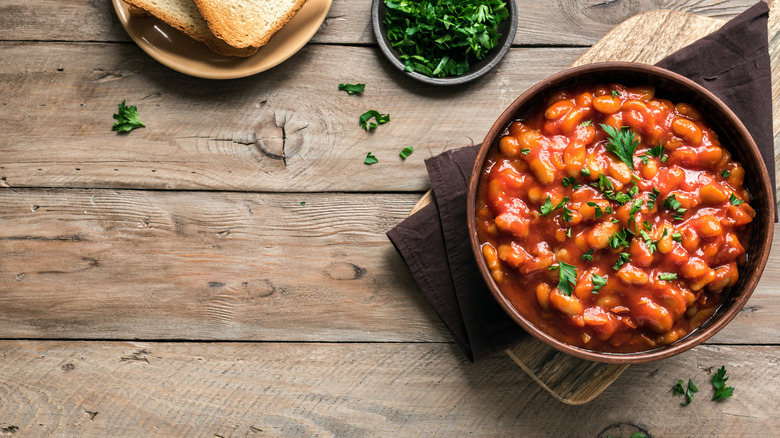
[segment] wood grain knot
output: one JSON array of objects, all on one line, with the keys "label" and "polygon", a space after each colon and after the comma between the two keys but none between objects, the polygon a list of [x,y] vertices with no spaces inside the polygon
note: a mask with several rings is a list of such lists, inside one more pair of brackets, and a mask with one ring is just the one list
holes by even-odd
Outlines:
[{"label": "wood grain knot", "polygon": [[68,372],[75,370],[76,366],[75,365],[71,363],[66,363],[68,364],[64,364],[61,368],[63,371]]},{"label": "wood grain knot", "polygon": [[643,10],[638,0],[558,0],[558,10],[565,16],[565,20],[574,25],[581,28],[587,26],[591,26],[595,23],[606,25],[610,28],[615,26],[621,23],[627,19],[639,13]]},{"label": "wood grain knot", "polygon": [[14,425],[8,425],[10,426],[0,428],[0,434],[5,435],[12,435],[19,431],[19,427]]},{"label": "wood grain knot", "polygon": [[648,438],[653,438],[643,427],[630,423],[618,423],[607,427],[598,435],[598,438],[605,438],[609,437],[618,438],[628,438],[637,433],[642,433]]},{"label": "wood grain knot", "polygon": [[356,280],[364,277],[367,271],[363,268],[351,263],[343,262],[331,262],[324,270],[325,276],[333,280]]}]

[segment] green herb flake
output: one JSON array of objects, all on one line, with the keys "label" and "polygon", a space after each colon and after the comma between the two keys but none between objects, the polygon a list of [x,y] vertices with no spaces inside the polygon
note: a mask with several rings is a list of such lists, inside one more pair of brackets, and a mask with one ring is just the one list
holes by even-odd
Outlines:
[{"label": "green herb flake", "polygon": [[558,209],[562,208],[569,201],[569,197],[564,197],[557,205],[553,206],[550,196],[548,195],[540,209],[542,216],[545,216],[551,212]]},{"label": "green herb flake", "polygon": [[631,170],[635,170],[633,160],[633,156],[638,144],[635,134],[627,127],[622,127],[619,131],[611,126],[604,124],[599,124],[609,137],[605,148],[620,158]]},{"label": "green herb flake", "polygon": [[112,127],[112,131],[127,132],[137,128],[144,127],[146,126],[140,120],[136,106],[126,106],[126,101],[124,100],[118,105],[118,113],[114,114],[113,117],[116,121]]},{"label": "green herb flake", "polygon": [[617,271],[618,270],[626,263],[630,262],[630,254],[623,252],[622,252],[618,254],[618,258],[614,266],[613,265],[613,269]]},{"label": "green herb flake", "polygon": [[632,438],[648,438],[647,435],[642,432],[635,432],[629,437]]},{"label": "green herb flake", "polygon": [[400,157],[405,160],[407,158],[414,152],[414,148],[412,147],[405,147],[399,154]]},{"label": "green herb flake", "polygon": [[592,255],[594,251],[593,249],[588,250],[588,251],[581,255],[579,259],[585,261],[591,261],[593,260],[593,256]]},{"label": "green herb flake", "polygon": [[488,0],[479,2],[385,0],[387,37],[390,43],[400,54],[399,58],[405,65],[405,71],[416,72],[432,77],[458,76],[468,72],[473,62],[485,58],[490,51],[496,47],[501,36],[498,31],[499,24],[509,18],[509,12],[505,2],[498,0]]},{"label": "green herb flake", "polygon": [[[362,114],[359,119],[359,123],[360,127],[366,131],[372,130],[378,126],[386,123],[390,121],[390,114],[384,115],[375,110],[369,110]],[[368,121],[374,117],[375,122],[370,122]]]},{"label": "green herb flake", "polygon": [[724,399],[732,396],[733,394],[734,388],[725,386],[728,377],[725,376],[726,372],[725,366],[723,366],[712,376],[712,383],[715,389],[715,393],[711,400],[714,401]]},{"label": "green herb flake", "polygon": [[364,161],[364,164],[368,165],[372,165],[373,164],[378,163],[378,159],[370,152],[368,152],[366,157]]},{"label": "green herb flake", "polygon": [[694,393],[699,391],[695,384],[689,378],[687,388],[683,388],[683,380],[679,379],[677,383],[673,388],[673,394],[678,395],[685,395],[685,400],[681,404],[682,406],[686,406],[692,402]]},{"label": "green herb flake", "polygon": [[566,177],[562,179],[562,184],[565,188],[566,187],[572,186],[572,189],[575,190],[579,189],[582,185],[577,182],[575,177]]},{"label": "green herb flake", "polygon": [[562,294],[566,296],[570,296],[573,291],[576,284],[577,276],[575,267],[559,260],[559,281],[558,288]]},{"label": "green herb flake", "polygon": [[681,233],[677,232],[672,234],[672,239],[678,242],[681,242],[682,237]]},{"label": "green herb flake", "polygon": [[616,90],[613,90],[611,91],[611,95],[614,99],[614,97],[618,97],[620,93]]},{"label": "green herb flake", "polygon": [[571,233],[572,229],[573,228],[569,227],[566,232],[567,237],[571,237]]},{"label": "green herb flake", "polygon": [[649,199],[647,203],[647,206],[649,210],[653,209],[654,208],[657,197],[660,193],[660,192],[657,188],[653,188],[652,192],[648,194]]},{"label": "green herb flake", "polygon": [[728,170],[724,170],[721,172],[721,176],[724,178],[728,178],[730,176],[731,172]]},{"label": "green herb flake", "polygon": [[649,161],[649,157],[650,158],[647,154],[642,154],[644,155],[639,156],[640,160],[642,161],[643,165],[647,165]]},{"label": "green herb flake", "polygon": [[640,211],[644,201],[640,198],[641,199],[636,199],[633,203],[629,211],[629,223],[628,221],[629,227],[630,227],[632,223],[636,225],[636,214]]},{"label": "green herb flake", "polygon": [[603,212],[601,208],[597,203],[588,200],[587,205],[595,208],[595,214],[594,218],[598,219],[598,218],[602,217],[604,213]]},{"label": "green herb flake", "polygon": [[592,120],[588,120],[588,121],[583,122],[578,126],[586,127],[590,126],[592,124]]},{"label": "green herb flake", "polygon": [[301,206],[305,206],[306,205],[305,201],[301,201],[300,204]]},{"label": "green herb flake", "polygon": [[524,155],[528,155],[530,153],[530,149],[528,148],[524,148],[520,150],[520,153]]},{"label": "green herb flake", "polygon": [[687,210],[687,209],[681,207],[681,203],[676,199],[676,195],[670,195],[664,200],[663,204],[664,208],[673,212],[674,214],[673,219],[677,220],[681,220],[683,215]]},{"label": "green herb flake", "polygon": [[676,273],[662,273],[658,275],[658,279],[662,281],[672,281],[678,278]]},{"label": "green herb flake", "polygon": [[648,221],[643,221],[643,228],[647,231],[651,231],[652,229],[652,224]]},{"label": "green herb flake", "polygon": [[585,167],[580,170],[580,174],[584,176],[589,177],[591,174],[591,172],[589,168]]},{"label": "green herb flake", "polygon": [[745,202],[736,197],[734,193],[731,193],[729,197],[729,200],[732,205],[737,206],[738,206],[744,203]]},{"label": "green herb flake", "polygon": [[339,84],[337,88],[341,91],[345,91],[350,95],[351,95],[364,92],[365,88],[365,84],[359,84]]},{"label": "green herb flake", "polygon": [[597,294],[600,289],[605,285],[607,284],[607,279],[597,274],[592,274],[591,278],[592,280],[593,286],[592,293]]}]

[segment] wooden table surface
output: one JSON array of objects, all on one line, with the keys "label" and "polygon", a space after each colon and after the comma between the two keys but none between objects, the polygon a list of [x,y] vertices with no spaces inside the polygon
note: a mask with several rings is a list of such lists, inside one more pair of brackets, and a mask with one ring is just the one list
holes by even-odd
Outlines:
[{"label": "wooden table surface", "polygon": [[[526,88],[571,64],[615,25],[644,10],[666,8],[726,19],[746,10],[755,0],[569,0],[547,1],[517,0],[522,12],[514,47],[496,70],[477,82],[458,88],[432,88],[412,81],[392,69],[377,49],[369,24],[370,0],[335,0],[325,23],[309,45],[282,65],[253,77],[227,81],[202,80],[179,74],[155,62],[127,38],[108,1],[2,0],[0,10],[0,435],[31,436],[455,436],[628,436],[639,429],[651,436],[770,436],[780,428],[780,232],[763,279],[747,306],[727,328],[703,345],[669,360],[631,367],[596,400],[580,407],[560,404],[504,355],[476,364],[468,363],[420,292],[384,233],[404,218],[429,186],[423,160],[442,151],[479,142],[500,112]],[[147,127],[121,136],[111,131],[112,116],[122,99],[137,107]],[[720,403],[711,402],[711,372],[725,364],[736,395]],[[369,108],[391,114],[392,121],[369,134],[358,128],[357,117]],[[670,390],[679,378],[695,380],[702,392],[685,408]],[[367,83],[363,96],[349,96],[336,87],[339,83]],[[373,167],[362,164],[369,150],[380,160]],[[397,153],[408,145],[416,149],[405,162]]]}]

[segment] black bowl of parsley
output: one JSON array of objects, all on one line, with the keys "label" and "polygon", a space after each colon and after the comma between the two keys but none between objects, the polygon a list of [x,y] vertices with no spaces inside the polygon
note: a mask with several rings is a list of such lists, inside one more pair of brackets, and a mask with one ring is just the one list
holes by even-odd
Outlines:
[{"label": "black bowl of parsley", "polygon": [[434,85],[457,85],[471,81],[483,75],[496,66],[508,51],[513,41],[517,26],[517,7],[514,0],[372,0],[372,23],[374,32],[380,48],[392,65],[417,80]]}]

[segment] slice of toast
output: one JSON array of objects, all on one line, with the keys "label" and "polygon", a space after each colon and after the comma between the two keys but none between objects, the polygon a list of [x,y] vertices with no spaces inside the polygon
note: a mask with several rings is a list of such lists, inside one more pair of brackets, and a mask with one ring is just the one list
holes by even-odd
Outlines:
[{"label": "slice of toast", "polygon": [[295,16],[306,0],[194,0],[197,6],[212,32],[218,37],[235,47],[261,46],[267,43],[273,35]]},{"label": "slice of toast", "polygon": [[124,0],[130,5],[145,11],[169,25],[183,32],[192,38],[203,43],[213,51],[219,54],[227,56],[247,57],[256,53],[260,46],[251,46],[235,47],[216,37],[209,29],[208,25],[201,15],[193,0]]}]

